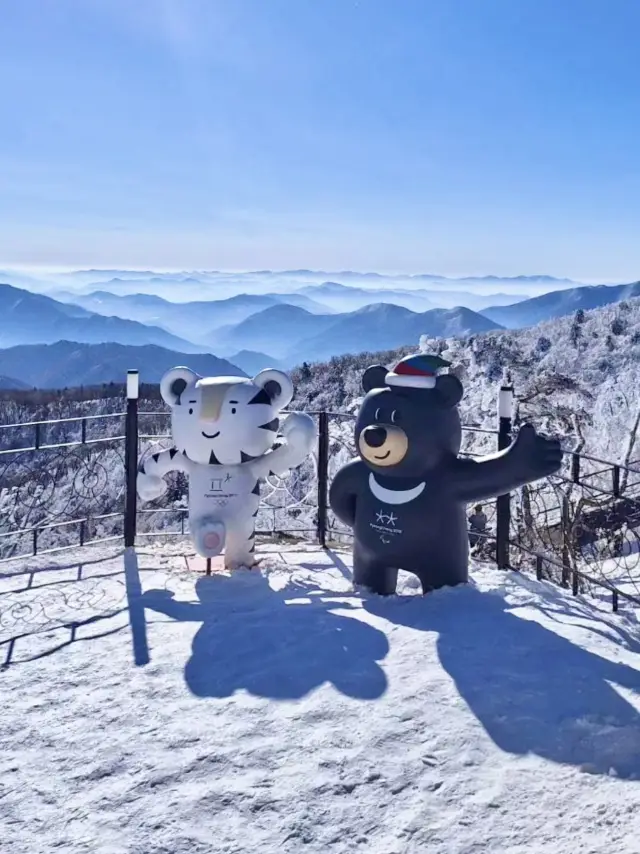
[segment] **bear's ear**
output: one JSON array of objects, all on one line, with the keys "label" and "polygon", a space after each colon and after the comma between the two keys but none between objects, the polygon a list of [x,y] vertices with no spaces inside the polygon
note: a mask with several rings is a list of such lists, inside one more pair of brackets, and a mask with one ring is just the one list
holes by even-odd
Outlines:
[{"label": "bear's ear", "polygon": [[[264,369],[253,378],[252,382],[261,388],[266,394],[271,404],[277,409],[282,410],[289,404],[293,397],[294,391],[292,382],[288,375],[281,371],[274,369]],[[255,402],[268,402],[262,400]]]},{"label": "bear's ear", "polygon": [[387,369],[381,365],[374,365],[367,368],[364,373],[362,379],[362,385],[365,392],[367,393],[373,389],[384,388],[386,384],[385,381],[386,374],[388,373]]},{"label": "bear's ear", "polygon": [[463,395],[463,386],[459,379],[454,374],[444,374],[437,377],[435,389],[445,406],[449,408],[455,407],[460,401]]},{"label": "bear's ear", "polygon": [[188,368],[180,366],[170,369],[162,378],[160,382],[160,393],[165,402],[170,406],[180,405],[181,401],[181,396],[187,387],[195,385],[200,376]]}]

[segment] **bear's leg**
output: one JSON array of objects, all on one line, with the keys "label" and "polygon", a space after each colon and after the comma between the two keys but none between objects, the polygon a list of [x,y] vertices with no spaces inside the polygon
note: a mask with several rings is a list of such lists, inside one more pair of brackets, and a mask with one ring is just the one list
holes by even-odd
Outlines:
[{"label": "bear's leg", "polygon": [[421,582],[423,595],[445,586],[454,586],[468,582],[468,559],[462,555],[441,553],[432,557],[429,562],[416,567],[407,566],[406,570],[416,575]]},{"label": "bear's leg", "polygon": [[205,518],[190,519],[190,525],[192,537],[192,541],[197,554],[205,558],[212,558],[221,554],[225,545],[225,525],[220,521],[212,518],[204,517]]},{"label": "bear's leg", "polygon": [[251,516],[247,519],[237,519],[227,522],[227,534],[225,556],[225,568],[232,571],[244,567],[251,568],[256,564],[255,553],[255,519]]},{"label": "bear's leg", "polygon": [[354,586],[361,586],[378,595],[393,595],[396,590],[398,574],[398,569],[389,566],[383,561],[365,552],[356,544],[353,553],[353,563],[354,571],[353,580]]}]

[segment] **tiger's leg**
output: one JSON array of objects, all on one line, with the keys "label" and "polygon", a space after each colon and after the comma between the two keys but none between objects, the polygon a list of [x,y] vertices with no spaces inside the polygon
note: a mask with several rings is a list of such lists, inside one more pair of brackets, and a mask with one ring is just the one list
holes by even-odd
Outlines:
[{"label": "tiger's leg", "polygon": [[253,516],[242,518],[237,518],[227,522],[227,531],[225,555],[225,569],[234,570],[243,567],[251,568],[256,564],[255,553],[255,520]]},{"label": "tiger's leg", "polygon": [[225,546],[226,534],[225,524],[221,521],[210,517],[202,517],[194,519],[190,519],[191,535],[195,550],[201,556],[205,558],[211,558],[216,557],[221,554]]}]

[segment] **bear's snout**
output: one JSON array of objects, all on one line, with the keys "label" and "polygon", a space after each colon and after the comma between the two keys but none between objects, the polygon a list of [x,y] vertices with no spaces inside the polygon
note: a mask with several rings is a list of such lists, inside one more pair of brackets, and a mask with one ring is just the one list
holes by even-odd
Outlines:
[{"label": "bear's snout", "polygon": [[362,430],[358,437],[358,445],[360,453],[365,460],[371,464],[380,467],[386,467],[398,465],[406,456],[409,444],[407,434],[399,426],[391,424],[383,425],[369,425]]},{"label": "bear's snout", "polygon": [[370,426],[363,431],[363,437],[366,444],[370,447],[375,448],[379,448],[383,446],[387,439],[387,432],[384,427]]}]

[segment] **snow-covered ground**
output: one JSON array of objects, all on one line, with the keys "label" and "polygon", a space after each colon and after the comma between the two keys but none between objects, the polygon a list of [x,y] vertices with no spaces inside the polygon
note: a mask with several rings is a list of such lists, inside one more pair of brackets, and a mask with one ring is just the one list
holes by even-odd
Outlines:
[{"label": "snow-covered ground", "polygon": [[390,599],[358,595],[350,587],[348,553],[322,553],[310,547],[262,545],[261,571],[203,577],[188,568],[177,544],[140,547],[136,554],[102,546],[5,565],[0,580],[0,726],[0,849],[3,854],[184,854],[254,852],[333,852],[487,854],[635,853],[640,849],[640,627],[631,611],[617,615],[532,578],[475,566],[472,585],[420,597],[410,577],[403,577],[401,595]]}]

